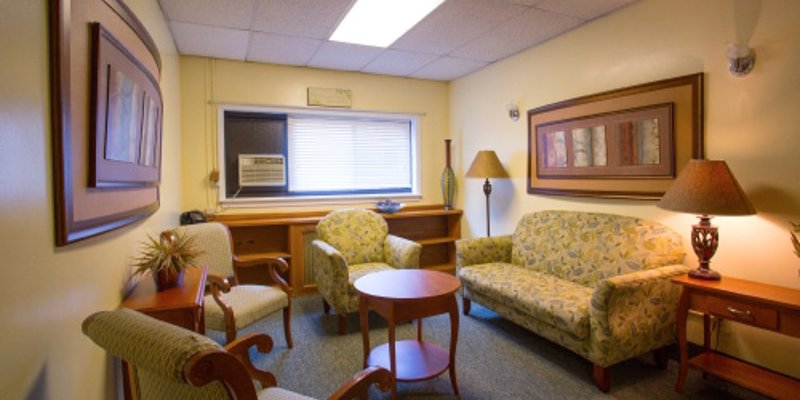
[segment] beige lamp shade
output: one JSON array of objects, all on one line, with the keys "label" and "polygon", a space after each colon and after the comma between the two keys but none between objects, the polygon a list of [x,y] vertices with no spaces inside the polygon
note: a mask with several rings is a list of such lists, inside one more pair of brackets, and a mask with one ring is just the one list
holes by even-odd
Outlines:
[{"label": "beige lamp shade", "polygon": [[481,150],[478,153],[466,173],[466,177],[485,178],[509,178],[508,174],[500,162],[495,152],[491,150]]},{"label": "beige lamp shade", "polygon": [[684,168],[657,205],[661,208],[669,210],[700,215],[726,215],[730,216],[755,214],[756,211],[725,162],[720,160],[708,160],[692,159]]}]

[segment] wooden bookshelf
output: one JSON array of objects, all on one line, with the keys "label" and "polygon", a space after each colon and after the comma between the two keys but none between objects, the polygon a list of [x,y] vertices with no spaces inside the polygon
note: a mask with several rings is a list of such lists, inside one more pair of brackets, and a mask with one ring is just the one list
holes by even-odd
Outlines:
[{"label": "wooden bookshelf", "polygon": [[[218,214],[211,219],[229,226],[233,239],[235,253],[241,260],[266,255],[284,258],[291,266],[286,278],[296,295],[302,295],[316,293],[316,284],[313,277],[314,264],[310,250],[310,242],[316,237],[315,228],[320,219],[327,214],[329,210],[289,213]],[[394,214],[380,214],[386,219],[390,233],[420,243],[423,247],[420,259],[420,268],[446,272],[452,274],[455,270],[455,241],[460,239],[462,210],[445,210],[442,205],[409,206]],[[260,270],[248,275],[238,271],[241,282],[263,283]]]}]

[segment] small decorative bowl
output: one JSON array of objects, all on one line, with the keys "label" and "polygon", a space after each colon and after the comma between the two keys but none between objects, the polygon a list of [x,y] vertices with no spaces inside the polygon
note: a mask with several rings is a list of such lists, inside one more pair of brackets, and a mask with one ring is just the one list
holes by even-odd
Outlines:
[{"label": "small decorative bowl", "polygon": [[401,203],[388,203],[390,204],[383,203],[379,203],[375,206],[381,213],[392,214],[398,212],[404,205]]}]

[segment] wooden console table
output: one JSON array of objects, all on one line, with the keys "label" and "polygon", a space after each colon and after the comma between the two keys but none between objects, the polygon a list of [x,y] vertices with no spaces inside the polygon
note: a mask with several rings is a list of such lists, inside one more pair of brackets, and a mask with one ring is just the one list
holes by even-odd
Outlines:
[{"label": "wooden console table", "polygon": [[[680,354],[680,368],[675,391],[682,392],[685,384],[688,367],[693,368],[777,399],[796,399],[800,390],[800,380],[770,371],[751,364],[740,361],[712,350],[711,346],[710,317],[722,318],[795,337],[800,337],[800,290],[754,282],[735,278],[725,277],[718,281],[705,281],[683,276],[671,280],[683,287],[677,313],[677,329]],[[686,330],[689,309],[703,314],[704,336],[704,353],[688,360]]]},{"label": "wooden console table", "polygon": [[[355,281],[354,285],[360,296],[360,322],[364,351],[364,366],[380,366],[390,370],[394,379],[391,398],[395,399],[397,395],[397,381],[418,381],[430,379],[439,375],[448,369],[454,394],[459,397],[455,371],[455,357],[459,325],[458,308],[455,293],[460,287],[460,282],[454,276],[437,271],[430,271],[414,269],[399,269],[376,272],[364,276]],[[422,342],[422,318],[448,312],[450,317],[451,331],[449,352],[437,344]],[[388,343],[370,349],[368,318],[370,308],[388,321]],[[417,319],[417,340],[406,340],[396,341],[395,332],[396,324]]]}]

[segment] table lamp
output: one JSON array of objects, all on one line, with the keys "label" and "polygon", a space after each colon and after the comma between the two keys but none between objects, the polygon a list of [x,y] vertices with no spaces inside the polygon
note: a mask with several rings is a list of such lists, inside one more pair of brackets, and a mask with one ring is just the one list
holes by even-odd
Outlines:
[{"label": "table lamp", "polygon": [[684,168],[657,205],[661,208],[674,211],[697,214],[700,222],[692,226],[691,240],[693,249],[699,260],[698,268],[689,272],[690,277],[708,280],[720,280],[720,274],[710,268],[709,264],[718,246],[718,228],[710,223],[711,215],[735,216],[755,214],[755,210],[725,162],[718,160],[692,159]]},{"label": "table lamp", "polygon": [[509,178],[508,174],[500,162],[495,152],[490,150],[481,150],[475,157],[466,174],[466,177],[485,178],[483,189],[486,199],[486,227],[487,237],[490,237],[490,196],[492,189],[489,178]]}]

